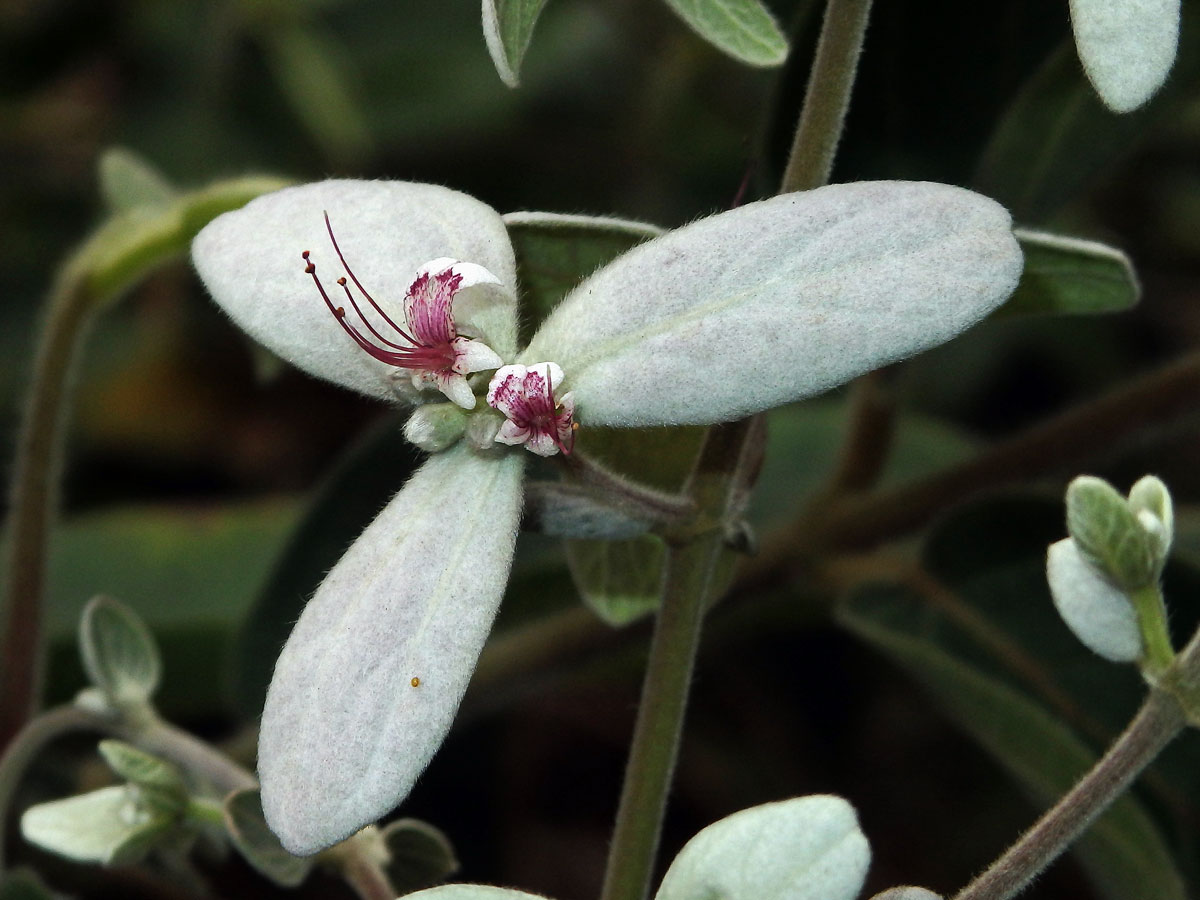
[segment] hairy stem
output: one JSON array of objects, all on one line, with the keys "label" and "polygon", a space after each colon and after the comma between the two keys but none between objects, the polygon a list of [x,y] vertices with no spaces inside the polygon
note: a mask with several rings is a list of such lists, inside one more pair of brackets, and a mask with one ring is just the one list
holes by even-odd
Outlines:
[{"label": "hairy stem", "polygon": [[[675,761],[711,578],[724,543],[718,532],[701,531],[672,544],[668,550],[662,598],[600,900],[642,900],[647,896]],[[870,0],[828,0],[818,50],[780,193],[821,186],[828,181],[834,152],[841,134],[869,12]],[[702,514],[709,513],[718,522],[739,514],[761,463],[766,428],[762,416],[710,430],[687,490]]]},{"label": "hairy stem", "polygon": [[576,452],[567,457],[561,457],[561,465],[580,483],[602,490],[607,496],[630,512],[654,523],[677,523],[695,516],[696,507],[691,498],[655,489],[638,483],[606,467],[597,460],[581,452]]},{"label": "hairy stem", "polygon": [[841,136],[869,15],[871,0],[828,0],[813,66],[789,158],[782,181],[781,193],[813,189],[824,185],[829,181],[836,149]]},{"label": "hairy stem", "polygon": [[606,874],[601,900],[640,900],[647,895],[660,835],[661,823],[675,763],[708,591],[721,543],[717,535],[685,546],[668,549],[661,609],[658,613]]},{"label": "hairy stem", "polygon": [[237,763],[211,745],[189,733],[156,717],[146,725],[128,730],[126,739],[151,753],[160,755],[192,773],[200,776],[212,786],[215,792],[223,796],[237,790],[258,788],[257,781],[252,772]]},{"label": "hairy stem", "polygon": [[342,877],[362,900],[395,900],[396,891],[380,867],[371,861],[356,857],[341,870]]},{"label": "hairy stem", "polygon": [[47,541],[57,497],[69,387],[77,352],[91,317],[92,297],[74,266],[68,266],[52,290],[46,319],[36,351],[33,374],[16,449],[10,493],[11,510],[7,530],[8,541],[0,620],[0,748],[6,745],[27,722],[39,703],[43,661],[42,610],[44,602]]},{"label": "hairy stem", "polygon": [[1074,840],[1129,787],[1134,780],[1185,726],[1184,713],[1176,699],[1165,692],[1155,689],[1125,731],[1087,774],[1023,836],[982,874],[955,896],[954,900],[1006,900],[1016,894],[1069,847]]},{"label": "hairy stem", "polygon": [[[603,887],[601,900],[643,900],[648,892],[679,743],[704,612],[709,604],[712,578],[725,541],[720,530],[708,530],[668,543],[659,609]],[[740,514],[749,485],[758,474],[765,437],[762,416],[710,428],[685,490],[702,513],[719,522]]]},{"label": "hairy stem", "polygon": [[1143,663],[1143,671],[1149,679],[1156,682],[1170,667],[1176,658],[1167,627],[1167,614],[1161,589],[1157,583],[1133,592],[1130,597],[1136,613],[1145,652]]}]

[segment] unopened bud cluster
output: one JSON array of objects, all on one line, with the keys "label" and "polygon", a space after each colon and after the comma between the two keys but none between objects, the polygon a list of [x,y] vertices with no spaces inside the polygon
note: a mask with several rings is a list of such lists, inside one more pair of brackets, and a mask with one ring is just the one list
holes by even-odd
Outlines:
[{"label": "unopened bud cluster", "polygon": [[[1166,629],[1157,587],[1173,538],[1173,508],[1169,492],[1160,479],[1148,475],[1137,481],[1126,498],[1104,480],[1086,475],[1073,480],[1066,495],[1068,537],[1050,546],[1047,561],[1047,575],[1055,605],[1068,626],[1083,643],[1098,654],[1113,661],[1130,662],[1143,658],[1147,628]],[[1138,598],[1151,593],[1156,602],[1148,606]]]}]

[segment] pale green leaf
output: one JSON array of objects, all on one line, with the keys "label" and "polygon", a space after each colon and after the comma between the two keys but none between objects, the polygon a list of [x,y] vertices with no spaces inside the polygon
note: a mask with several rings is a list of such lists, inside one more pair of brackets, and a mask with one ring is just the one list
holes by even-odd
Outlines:
[{"label": "pale green leaf", "polygon": [[461,444],[429,459],[342,556],[305,607],[278,660],[262,716],[258,762],[265,817],[285,848],[298,855],[309,855],[334,844],[389,812],[406,794],[445,737],[483,645],[506,584],[519,517],[524,454],[481,455]]},{"label": "pale green leaf", "polygon": [[698,34],[723,52],[748,65],[768,67],[781,64],[787,56],[788,48],[787,41],[769,10],[758,0],[666,0],[667,4]]},{"label": "pale green leaf", "polygon": [[1140,298],[1140,285],[1128,257],[1120,251],[1101,243],[1023,229],[1014,229],[1025,258],[1025,265],[1016,292],[993,314],[993,318],[1036,314],[1079,315],[1118,312],[1132,308]]},{"label": "pale green leaf", "polygon": [[100,741],[98,749],[110,768],[125,781],[159,791],[174,798],[180,810],[187,801],[187,790],[179,769],[173,764],[122,741],[109,739]]},{"label": "pale green leaf", "polygon": [[134,862],[176,823],[173,817],[153,813],[138,803],[136,792],[127,786],[113,786],[82,795],[36,805],[25,811],[21,818],[21,831],[26,840],[45,850],[76,861],[109,865]]},{"label": "pale green leaf", "polygon": [[657,226],[626,220],[597,217],[534,212],[519,212],[503,215],[516,256],[518,276],[522,291],[522,310],[530,328],[535,328],[569,291],[585,278],[633,247],[663,233]]},{"label": "pale green leaf", "polygon": [[862,888],[870,859],[869,844],[860,829],[854,809],[844,800],[836,796],[815,795],[760,805],[733,814],[705,828],[684,846],[666,873],[655,900],[853,900]]},{"label": "pale green leaf", "polygon": [[1100,573],[1079,551],[1075,539],[1066,538],[1050,546],[1047,557],[1047,580],[1055,606],[1063,620],[1080,641],[1098,655],[1113,662],[1133,662],[1142,654],[1142,638],[1133,605],[1129,597]]},{"label": "pale green leaf", "polygon": [[98,171],[101,193],[109,209],[114,212],[124,212],[141,207],[162,209],[178,198],[178,192],[170,183],[165,176],[141,156],[126,148],[116,147],[104,152],[99,160]]},{"label": "pale green leaf", "polygon": [[629,624],[655,610],[659,602],[665,547],[661,539],[652,534],[625,540],[571,540],[566,542],[567,561],[583,602],[606,623],[617,627]]},{"label": "pale green leaf", "polygon": [[521,65],[531,40],[535,24],[545,5],[547,0],[483,0],[482,7],[483,32],[488,49],[500,77],[505,84],[514,88],[518,86]]},{"label": "pale green leaf", "polygon": [[549,316],[516,361],[527,364],[551,359],[561,365],[576,402],[576,420],[583,425],[647,426],[728,421],[821,392],[869,370],[948,340],[990,312],[1012,293],[1020,277],[1021,257],[1007,212],[986,198],[944,184],[860,181],[778,196],[697,221],[632,249],[582,283]]},{"label": "pale green leaf", "polygon": [[267,879],[283,887],[296,887],[304,881],[313,867],[312,859],[294,856],[285,850],[267,826],[263,816],[259,791],[254,789],[235,791],[226,798],[223,805],[226,829],[233,844],[248,863]]},{"label": "pale green leaf", "polygon": [[382,837],[390,858],[386,865],[386,871],[393,886],[401,895],[442,881],[459,868],[459,862],[447,837],[440,829],[417,819],[406,818],[394,821],[384,828]]},{"label": "pale green leaf", "polygon": [[127,607],[112,598],[100,596],[92,599],[85,608],[79,625],[79,646],[82,660],[90,681],[103,691],[109,702],[116,707],[148,703],[156,690],[161,676],[161,662],[156,644],[145,624]]},{"label": "pale green leaf", "polygon": [[1142,526],[1125,498],[1104,480],[1090,476],[1080,476],[1072,481],[1066,495],[1067,528],[1082,555],[1121,587],[1132,590],[1145,586],[1157,576],[1160,567],[1153,538]]}]

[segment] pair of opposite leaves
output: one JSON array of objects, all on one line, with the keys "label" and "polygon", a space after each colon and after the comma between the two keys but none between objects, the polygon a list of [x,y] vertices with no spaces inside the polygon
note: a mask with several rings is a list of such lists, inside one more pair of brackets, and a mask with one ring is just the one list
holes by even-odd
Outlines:
[{"label": "pair of opposite leaves", "polygon": [[[1013,292],[1023,263],[1007,212],[986,197],[941,184],[893,182],[854,183],[776,197],[703,219],[638,246],[585,280],[548,316],[525,349],[517,348],[516,268],[504,217],[477,200],[442,187],[398,182],[325,181],[266,195],[208,225],[193,244],[193,261],[214,298],[241,327],[277,354],[317,376],[386,401],[394,399],[395,369],[360,349],[340,327],[304,270],[301,253],[309,250],[319,272],[341,273],[323,218],[327,212],[353,275],[384,307],[395,313],[417,269],[430,260],[450,257],[486,267],[500,283],[487,308],[473,312],[504,363],[560,365],[581,427],[704,424],[732,420],[829,389],[866,371],[944,342],[982,318]],[[512,557],[522,501],[522,450],[497,446],[484,452],[461,442],[430,458],[347,551],[309,601],[277,663],[262,719],[259,760],[264,811],[284,846],[298,855],[315,853],[389,812],[407,793],[447,733],[502,596]],[[509,221],[579,224],[579,218],[521,213]],[[471,415],[496,415],[480,403]]]}]

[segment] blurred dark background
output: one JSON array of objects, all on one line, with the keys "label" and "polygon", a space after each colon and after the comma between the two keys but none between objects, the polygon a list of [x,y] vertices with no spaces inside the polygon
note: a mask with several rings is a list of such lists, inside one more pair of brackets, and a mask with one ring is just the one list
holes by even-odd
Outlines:
[{"label": "blurred dark background", "polygon": [[[781,71],[751,71],[719,55],[652,0],[553,0],[539,22],[517,92],[502,86],[485,51],[475,0],[2,0],[0,29],[0,424],[13,435],[43,299],[58,263],[103,217],[95,166],[105,148],[129,147],[183,187],[256,171],[307,181],[333,175],[437,182],[476,195],[502,212],[527,209],[614,215],[672,226],[774,191],[812,54],[815,4],[782,0],[770,4],[795,37],[791,59]],[[1131,254],[1145,290],[1138,310],[1110,318],[993,322],[903,367],[893,380],[904,411],[923,428],[894,479],[921,472],[1143,374],[1196,346],[1200,335],[1200,38],[1186,14],[1180,61],[1165,92],[1146,109],[1122,120],[1061,94],[1083,83],[1069,48],[1066,3],[904,1],[877,3],[836,179],[916,178],[976,186],[1011,206],[1019,223],[1105,240]],[[243,739],[249,722],[230,675],[242,628],[315,488],[386,410],[266,360],[209,303],[184,260],[156,274],[96,324],[81,367],[49,614],[57,648],[52,698],[65,699],[80,685],[70,639],[82,603],[101,590],[123,598],[150,620],[167,649],[165,711],[213,739]],[[705,823],[750,804],[802,793],[838,792],[856,804],[875,853],[869,889],[912,882],[948,892],[961,886],[1033,818],[1025,793],[896,666],[828,620],[828,606],[791,584],[715,617],[701,666],[663,849],[667,859]],[[463,880],[505,884],[572,900],[597,892],[637,695],[644,626],[635,626],[581,668],[476,702],[402,811],[443,827],[459,850]],[[1200,495],[1195,420],[1087,461],[1123,488],[1147,470],[1164,477],[1183,506]],[[802,436],[772,470],[796,505],[827,469],[844,416],[841,396],[795,412]],[[1020,566],[1025,603],[1047,605],[1037,574],[1067,473],[1052,473],[1011,526],[1027,540],[995,567]],[[55,863],[9,836],[18,858],[36,860],[64,890],[91,897],[173,896],[169,883]],[[576,602],[556,544],[533,540],[521,557],[545,602],[509,600],[514,609],[567,608]],[[1029,897],[1098,898],[1076,861],[1055,866]],[[29,789],[30,800],[72,790],[63,761],[90,755],[88,744],[65,747]],[[231,861],[212,867],[217,896],[274,896],[247,871]],[[1110,735],[1137,699],[1136,675],[1104,671],[1120,696],[1096,716]],[[1167,844],[1186,847],[1200,792],[1181,798]],[[1183,555],[1200,551],[1197,518],[1184,508],[1179,532]],[[304,896],[340,896],[337,884],[318,880]],[[395,487],[416,457],[397,452]],[[349,523],[326,539],[348,543],[355,531]],[[765,530],[785,518],[787,509],[759,517]]]}]

